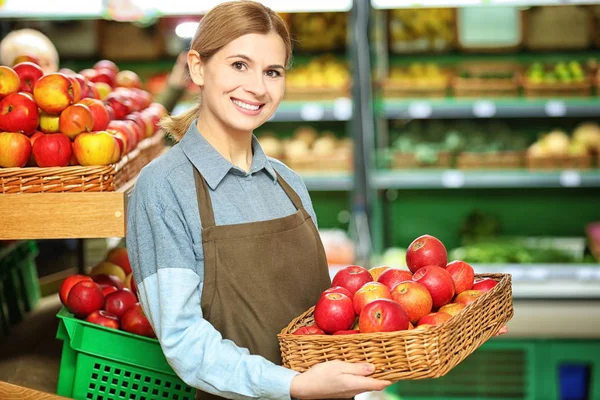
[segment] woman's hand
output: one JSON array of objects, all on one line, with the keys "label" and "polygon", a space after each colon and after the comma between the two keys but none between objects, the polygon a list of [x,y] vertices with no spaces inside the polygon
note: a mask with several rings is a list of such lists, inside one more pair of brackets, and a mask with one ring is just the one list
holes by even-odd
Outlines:
[{"label": "woman's hand", "polygon": [[502,327],[495,335],[496,336],[500,336],[505,334],[508,333],[508,329],[506,325]]},{"label": "woman's hand", "polygon": [[301,399],[316,399],[349,398],[361,393],[371,391],[379,391],[389,386],[392,382],[367,377],[375,370],[374,365],[366,363],[351,363],[339,361],[331,361],[315,365],[305,372],[294,377],[291,384],[291,397]]}]

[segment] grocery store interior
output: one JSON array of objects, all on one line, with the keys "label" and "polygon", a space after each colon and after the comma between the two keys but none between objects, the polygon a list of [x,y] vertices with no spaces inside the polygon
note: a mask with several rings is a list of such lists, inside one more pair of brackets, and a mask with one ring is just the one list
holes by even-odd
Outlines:
[{"label": "grocery store interior", "polygon": [[[302,176],[312,200],[332,277],[342,266],[357,265],[370,269],[378,266],[406,269],[406,249],[415,238],[425,234],[441,239],[448,252],[448,260],[462,260],[473,266],[476,274],[511,274],[514,314],[508,323],[508,334],[491,338],[439,379],[399,380],[383,392],[366,394],[364,399],[412,400],[412,399],[600,400],[600,3],[585,0],[402,0],[261,1],[282,15],[295,39],[291,69],[286,73],[286,96],[271,119],[254,131],[267,155],[279,159]],[[53,395],[80,399],[194,398],[162,359],[150,368],[149,378],[159,373],[173,378],[153,393],[137,393],[132,388],[100,393],[86,374],[92,369],[116,368],[145,376],[144,367],[128,356],[118,357],[127,347],[109,349],[86,342],[99,340],[79,332],[66,316],[58,292],[65,277],[85,273],[107,259],[108,251],[124,245],[127,198],[134,186],[136,170],[131,170],[105,192],[69,193],[16,190],[0,167],[0,399],[60,398]],[[121,70],[134,71],[155,102],[163,104],[169,114],[182,113],[197,101],[199,89],[189,79],[175,97],[167,97],[177,57],[188,49],[199,20],[217,1],[92,0],[0,1],[0,40],[16,29],[31,28],[43,32],[59,50],[60,68],[77,72],[93,68],[101,60],[111,60]],[[146,155],[145,164],[174,143],[160,135]],[[120,361],[104,362],[104,351]],[[123,384],[114,369],[107,375]],[[143,354],[148,340],[135,349]]]}]

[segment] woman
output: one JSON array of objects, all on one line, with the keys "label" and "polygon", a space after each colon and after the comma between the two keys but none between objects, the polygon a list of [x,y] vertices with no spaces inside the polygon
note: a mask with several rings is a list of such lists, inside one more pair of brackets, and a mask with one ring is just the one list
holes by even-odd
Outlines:
[{"label": "woman", "polygon": [[294,318],[316,303],[321,292],[330,286],[326,257],[316,227],[316,219],[307,190],[299,176],[280,162],[266,156],[252,132],[273,115],[284,94],[286,69],[291,55],[291,41],[286,25],[277,14],[259,3],[242,1],[220,4],[203,17],[200,23],[187,58],[191,80],[201,88],[201,103],[183,114],[166,119],[161,125],[179,142],[168,152],[142,169],[129,205],[127,243],[141,302],[171,366],[188,385],[199,389],[198,398],[234,398],[303,399],[348,398],[362,392],[381,390],[391,382],[368,378],[374,369],[373,365],[338,362],[322,363],[301,374],[282,367],[276,334]]}]

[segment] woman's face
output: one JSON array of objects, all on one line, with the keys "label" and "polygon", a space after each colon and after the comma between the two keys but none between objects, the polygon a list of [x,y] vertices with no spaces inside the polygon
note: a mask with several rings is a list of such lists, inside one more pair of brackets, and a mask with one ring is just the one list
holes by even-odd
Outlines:
[{"label": "woman's face", "polygon": [[204,119],[201,123],[219,123],[226,131],[251,132],[269,119],[275,111],[284,95],[285,85],[285,71],[286,51],[284,43],[279,35],[271,33],[269,34],[247,34],[236,39],[221,49],[207,62],[200,61],[196,64],[192,61],[195,56],[188,56],[191,76],[195,83],[202,87],[202,99],[199,117]]}]

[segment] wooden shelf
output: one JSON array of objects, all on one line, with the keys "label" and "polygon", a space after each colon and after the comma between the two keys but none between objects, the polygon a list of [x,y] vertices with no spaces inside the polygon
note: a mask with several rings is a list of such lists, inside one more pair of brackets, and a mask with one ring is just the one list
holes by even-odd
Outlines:
[{"label": "wooden shelf", "polygon": [[4,211],[0,223],[0,240],[31,239],[99,238],[104,237],[124,237],[126,230],[126,215],[127,199],[135,184],[135,177],[114,192],[80,193],[61,193],[11,194],[0,195],[0,209]]}]

